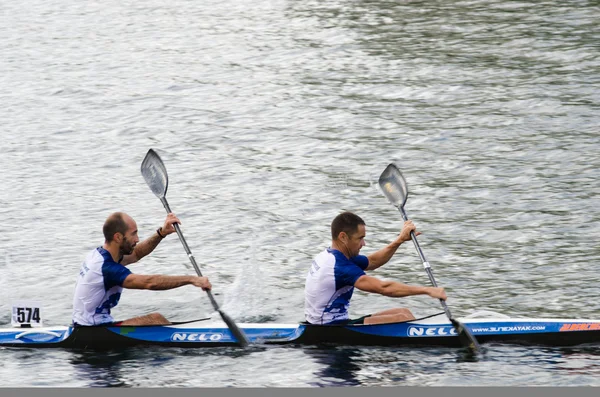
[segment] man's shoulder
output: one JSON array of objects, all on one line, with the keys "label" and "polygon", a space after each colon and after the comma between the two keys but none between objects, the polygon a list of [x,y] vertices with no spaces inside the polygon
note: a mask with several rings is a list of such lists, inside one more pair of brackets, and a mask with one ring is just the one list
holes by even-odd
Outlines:
[{"label": "man's shoulder", "polygon": [[119,271],[123,268],[126,269],[126,267],[120,263],[114,261],[111,254],[106,249],[100,246],[91,250],[86,258],[86,262],[89,264],[92,264],[98,267],[103,273],[109,271]]},{"label": "man's shoulder", "polygon": [[337,271],[349,269],[354,269],[358,267],[362,269],[364,266],[365,260],[368,265],[368,257],[360,255],[349,259],[341,252],[335,249],[330,248],[326,248],[319,253],[315,256],[314,261],[320,265],[327,264],[337,269]]},{"label": "man's shoulder", "polygon": [[321,260],[331,255],[329,251],[330,251],[329,248],[326,248],[317,253],[313,258],[315,260]]},{"label": "man's shoulder", "polygon": [[340,271],[353,273],[357,271],[364,272],[364,271],[368,265],[368,257],[362,255],[358,255],[350,258],[348,258],[342,254],[336,257],[336,268],[339,268]]},{"label": "man's shoulder", "polygon": [[366,259],[368,262],[368,257],[363,255],[359,255],[349,258],[348,258],[341,252],[337,250],[327,248],[326,252],[334,258],[335,258],[336,264],[345,265],[357,265],[364,262]]},{"label": "man's shoulder", "polygon": [[101,251],[102,247],[96,247],[96,248],[89,250],[86,255],[84,260],[84,264],[86,264],[89,268],[89,266],[93,266],[95,264],[99,266],[101,266],[104,261],[105,261],[105,257],[103,256]]},{"label": "man's shoulder", "polygon": [[98,247],[94,250],[92,252],[96,251],[98,256],[99,255],[102,259],[104,263],[104,265],[113,265],[123,266],[120,262],[115,262],[112,256],[109,251],[107,251],[104,247],[100,246],[101,247]]}]

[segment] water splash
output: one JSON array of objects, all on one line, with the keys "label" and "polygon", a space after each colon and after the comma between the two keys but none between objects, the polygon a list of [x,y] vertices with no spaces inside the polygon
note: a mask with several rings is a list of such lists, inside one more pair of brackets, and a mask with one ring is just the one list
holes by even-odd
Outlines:
[{"label": "water splash", "polygon": [[[226,292],[223,308],[231,317],[239,321],[251,322],[261,318],[264,321],[270,317],[264,318],[261,312],[261,302],[263,299],[263,281],[261,277],[260,262],[257,258],[256,249],[261,246],[261,242],[254,239],[248,251],[250,256],[243,261],[242,260],[239,272],[235,276],[234,280]],[[255,231],[254,236],[259,235]]]}]

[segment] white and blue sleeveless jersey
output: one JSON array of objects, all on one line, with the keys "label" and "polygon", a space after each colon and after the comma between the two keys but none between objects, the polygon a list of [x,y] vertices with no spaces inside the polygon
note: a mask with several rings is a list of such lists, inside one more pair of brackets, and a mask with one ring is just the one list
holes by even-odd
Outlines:
[{"label": "white and blue sleeveless jersey", "polygon": [[118,304],[123,289],[122,284],[131,271],[124,266],[114,261],[110,253],[102,247],[98,247],[88,254],[81,266],[75,289],[73,304],[73,322],[79,325],[96,325],[113,322],[113,318],[110,314],[110,309]]},{"label": "white and blue sleeveless jersey", "polygon": [[359,255],[348,259],[344,254],[337,250],[328,248],[317,255],[313,261],[306,278],[305,291],[305,318],[307,322],[314,324],[327,324],[336,321],[349,320],[348,308],[354,289],[354,285],[358,278],[364,275],[369,262],[367,256]]}]

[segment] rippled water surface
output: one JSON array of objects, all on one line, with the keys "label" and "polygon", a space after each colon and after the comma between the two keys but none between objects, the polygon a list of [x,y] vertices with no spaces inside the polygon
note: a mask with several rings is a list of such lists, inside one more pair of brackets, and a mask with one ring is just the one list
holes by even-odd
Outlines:
[{"label": "rippled water surface", "polygon": [[[164,220],[164,209],[142,179],[138,167],[150,147],[159,151],[169,170],[169,202],[182,221],[182,230],[225,311],[237,321],[294,323],[303,319],[303,283],[311,258],[329,244],[329,223],[342,210],[355,211],[367,221],[367,255],[394,239],[402,219],[377,188],[376,179],[389,162],[396,161],[408,180],[410,194],[406,210],[423,233],[419,240],[440,284],[448,289],[448,304],[456,317],[487,309],[513,316],[600,318],[599,288],[600,104],[600,5],[595,1],[316,1],[212,0],[67,2],[60,0],[31,0],[27,7],[4,1],[0,15],[0,150],[1,154],[0,327],[10,324],[10,302],[19,299],[43,299],[47,326],[70,323],[72,291],[79,265],[86,252],[102,243],[101,226],[110,211],[125,210],[137,220],[142,238],[149,236]],[[415,348],[291,348],[130,350],[106,353],[0,349],[0,386],[211,386],[572,385],[600,385],[600,353],[597,347],[552,348],[491,345],[485,357],[472,361],[459,349]],[[186,287],[162,292],[127,290],[114,314],[120,319],[157,310],[177,321],[213,315],[206,293]],[[194,274],[179,240],[171,237],[131,270],[140,273]],[[354,292],[353,317],[401,305],[422,316],[440,311],[436,301],[422,296],[400,300]],[[430,283],[413,248],[407,244],[375,275],[412,284]]]}]

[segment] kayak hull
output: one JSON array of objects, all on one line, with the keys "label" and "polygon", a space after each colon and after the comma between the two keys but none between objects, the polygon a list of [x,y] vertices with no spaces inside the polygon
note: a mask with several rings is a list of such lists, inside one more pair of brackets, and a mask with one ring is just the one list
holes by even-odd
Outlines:
[{"label": "kayak hull", "polygon": [[[237,346],[237,341],[224,323],[206,319],[163,326],[115,326],[20,328],[0,329],[0,347],[28,347],[45,348],[52,347],[82,349],[109,349],[136,346],[161,346],[187,348],[198,348],[228,346]],[[371,325],[313,325],[304,323],[298,324],[238,324],[252,344],[279,345],[336,345],[359,346],[433,346],[460,347],[461,344],[454,328],[443,315],[435,315],[407,322]],[[600,344],[600,320],[562,319],[532,319],[522,318],[512,319],[511,318],[458,319],[467,327],[480,343],[501,343],[554,346],[573,346],[583,344]]]}]

